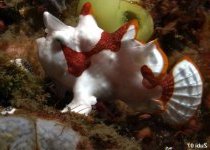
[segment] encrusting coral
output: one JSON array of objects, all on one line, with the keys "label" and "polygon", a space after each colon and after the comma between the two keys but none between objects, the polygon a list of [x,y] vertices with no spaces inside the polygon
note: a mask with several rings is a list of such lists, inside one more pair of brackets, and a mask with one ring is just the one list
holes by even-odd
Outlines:
[{"label": "encrusting coral", "polygon": [[108,33],[99,28],[91,13],[91,3],[85,3],[81,12],[78,25],[74,28],[66,25],[56,18],[47,12],[44,13],[44,21],[46,28],[47,36],[37,40],[40,61],[44,69],[49,76],[54,79],[61,96],[66,90],[73,89],[74,97],[71,103],[64,108],[61,112],[71,111],[88,115],[92,109],[92,106],[96,104],[98,98],[109,96],[113,98],[120,98],[137,111],[146,111],[151,113],[155,111],[160,111],[165,121],[172,124],[177,125],[187,122],[191,119],[201,103],[203,84],[200,74],[196,67],[189,58],[183,58],[172,70],[168,75],[167,72],[168,61],[166,56],[156,41],[152,41],[146,44],[143,44],[135,39],[136,34],[138,29],[138,25],[136,21],[131,21],[122,26],[115,33]]}]

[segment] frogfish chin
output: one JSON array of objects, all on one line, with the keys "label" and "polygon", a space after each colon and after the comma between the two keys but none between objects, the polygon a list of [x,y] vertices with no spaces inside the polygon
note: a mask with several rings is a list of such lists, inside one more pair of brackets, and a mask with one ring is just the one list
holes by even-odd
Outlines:
[{"label": "frogfish chin", "polygon": [[188,121],[193,117],[201,103],[203,88],[203,83],[199,72],[195,64],[189,58],[185,57],[178,62],[170,72],[167,72],[168,62],[167,57],[158,44],[156,40],[144,44],[135,39],[138,28],[138,23],[134,20],[125,24],[113,33],[109,33],[100,28],[91,14],[91,3],[85,3],[79,17],[79,21],[77,26],[73,27],[66,25],[48,12],[44,12],[44,20],[47,36],[37,39],[38,53],[40,61],[47,75],[53,79],[57,86],[57,91],[61,97],[66,90],[73,90],[74,96],[71,102],[61,112],[73,111],[74,112],[88,115],[92,109],[92,106],[96,104],[98,98],[109,96],[115,99],[120,99],[124,101],[134,109],[139,112],[144,111],[150,112],[161,111],[161,115],[165,121],[171,124],[178,125]]}]

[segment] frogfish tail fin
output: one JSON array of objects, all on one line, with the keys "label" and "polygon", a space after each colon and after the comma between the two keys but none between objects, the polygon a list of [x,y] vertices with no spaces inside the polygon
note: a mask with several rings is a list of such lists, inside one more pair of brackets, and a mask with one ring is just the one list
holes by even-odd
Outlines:
[{"label": "frogfish tail fin", "polygon": [[203,90],[203,85],[202,78],[199,71],[196,66],[190,59],[185,57],[180,61],[175,66],[172,70],[163,80],[161,84],[162,88],[162,95],[160,99],[162,102],[163,100],[165,110],[162,114],[163,119],[169,124],[178,125],[188,122],[194,115],[198,109],[198,108],[201,103],[202,96]]}]

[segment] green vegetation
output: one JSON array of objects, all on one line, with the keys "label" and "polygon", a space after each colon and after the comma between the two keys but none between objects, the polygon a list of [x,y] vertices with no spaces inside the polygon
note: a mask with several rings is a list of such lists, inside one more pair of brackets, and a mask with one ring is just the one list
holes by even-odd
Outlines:
[{"label": "green vegetation", "polygon": [[0,103],[3,105],[11,105],[18,108],[25,108],[29,110],[33,110],[40,109],[46,101],[48,96],[49,96],[48,93],[45,93],[41,79],[40,79],[34,75],[28,72],[27,72],[13,64],[8,60],[10,60],[4,53],[0,53],[0,84]]}]

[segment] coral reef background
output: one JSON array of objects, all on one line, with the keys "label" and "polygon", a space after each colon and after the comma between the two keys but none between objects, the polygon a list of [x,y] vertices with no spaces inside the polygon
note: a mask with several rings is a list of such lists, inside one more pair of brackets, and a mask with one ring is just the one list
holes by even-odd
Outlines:
[{"label": "coral reef background", "polygon": [[[35,39],[44,35],[44,27],[42,19],[43,12],[47,10],[71,26],[75,26],[77,21],[77,8],[78,0],[68,0],[55,4],[57,0],[34,1],[36,0],[2,0],[0,3],[0,110],[11,105],[16,108],[18,108],[16,118],[21,117],[28,121],[28,115],[40,119],[48,119],[56,121],[68,128],[70,125],[73,130],[78,132],[81,138],[76,147],[78,149],[145,149],[163,149],[166,147],[173,147],[173,149],[189,149],[188,143],[198,143],[202,144],[206,143],[210,148],[210,125],[209,121],[210,115],[210,20],[210,0],[204,0],[200,1],[196,0],[142,0],[141,5],[148,9],[153,17],[155,26],[155,30],[152,39],[158,38],[161,46],[169,57],[169,66],[172,67],[179,58],[186,55],[190,56],[198,66],[204,79],[204,88],[203,103],[197,115],[197,119],[192,120],[189,124],[180,128],[175,128],[163,123],[159,116],[147,114],[136,114],[125,104],[119,100],[113,104],[102,102],[98,103],[91,115],[87,117],[72,113],[64,114],[60,114],[59,110],[67,104],[73,93],[67,93],[65,99],[60,99],[55,94],[54,83],[45,76],[37,57],[37,51]],[[19,58],[23,59],[30,64],[31,72],[25,72],[8,60]],[[4,143],[0,141],[0,148],[4,149]],[[4,118],[0,118],[0,122],[4,120]],[[4,125],[0,124],[0,129]],[[32,122],[36,122],[35,118]]]}]

